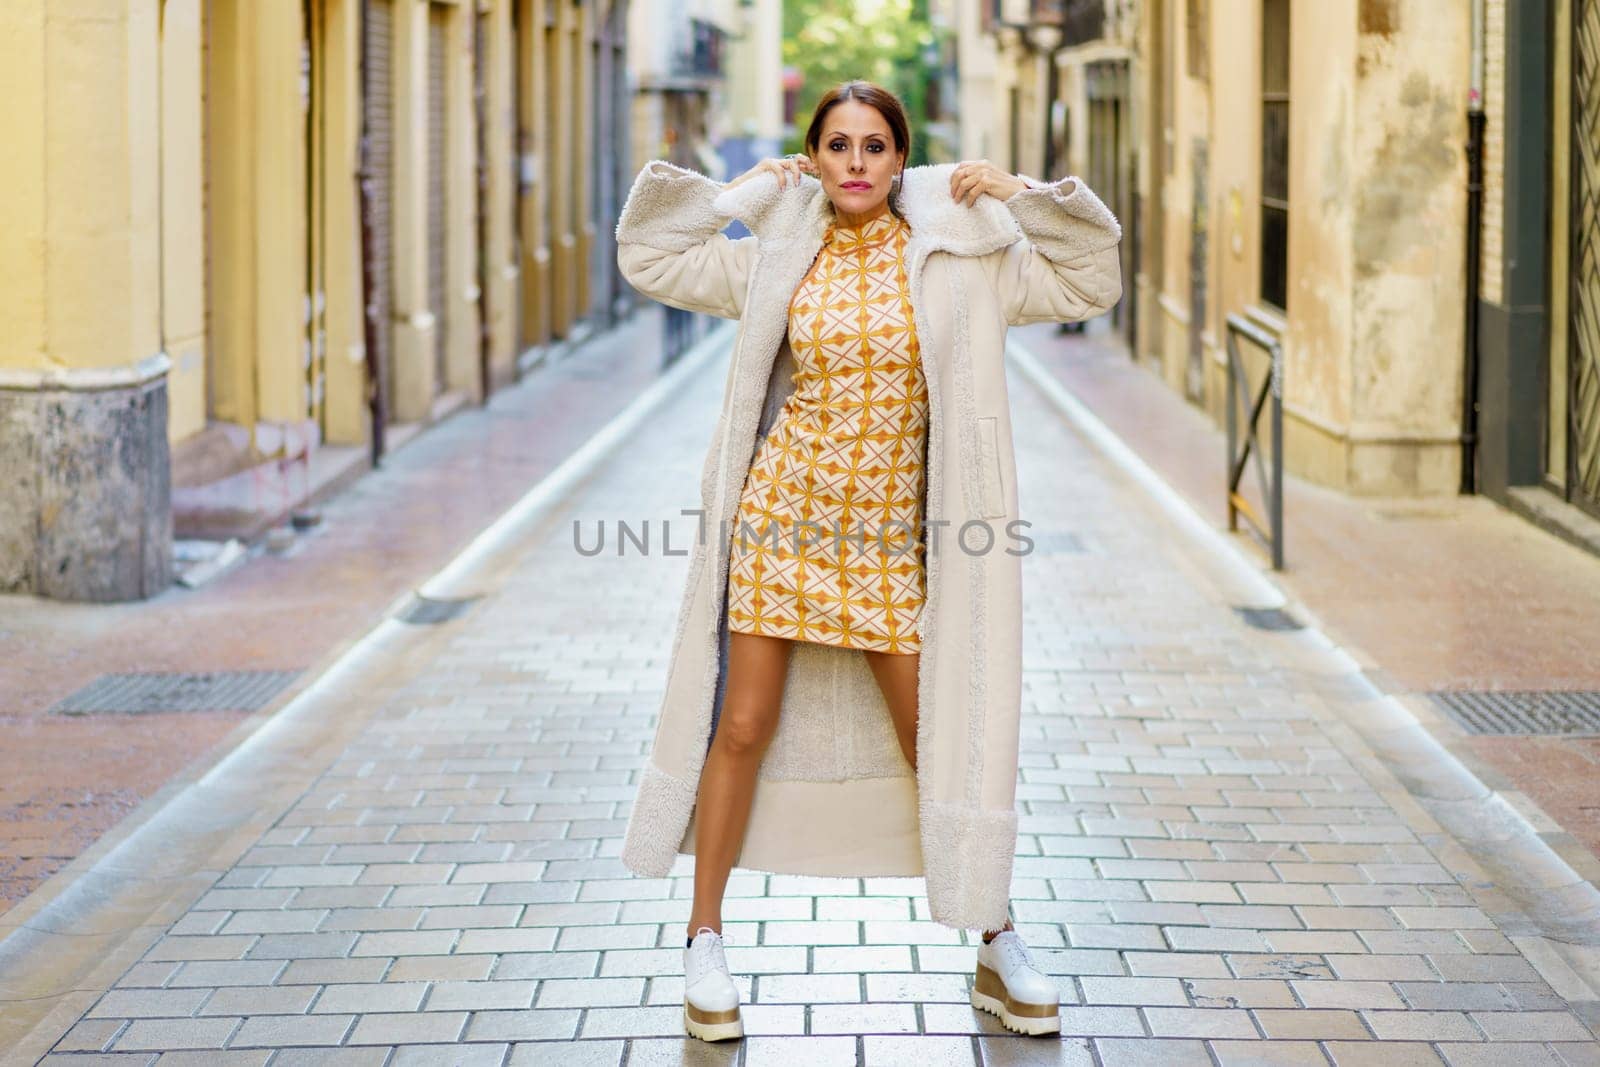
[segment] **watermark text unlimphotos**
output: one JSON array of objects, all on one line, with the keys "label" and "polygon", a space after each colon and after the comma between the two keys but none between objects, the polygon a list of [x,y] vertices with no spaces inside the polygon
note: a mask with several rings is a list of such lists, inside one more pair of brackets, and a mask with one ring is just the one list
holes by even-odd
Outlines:
[{"label": "watermark text unlimphotos", "polygon": [[[838,554],[853,545],[859,553],[871,547],[891,555],[906,555],[920,551],[937,554],[952,543],[965,555],[985,555],[996,550],[1020,557],[1032,553],[1035,541],[1022,531],[1032,528],[1032,522],[1013,518],[1000,527],[985,519],[973,519],[957,524],[945,519],[914,524],[894,518],[880,524],[807,521],[752,523],[742,517],[734,522],[719,522],[720,544],[730,544],[735,551],[770,550],[799,555],[803,549],[826,546]],[[661,554],[668,556],[687,556],[691,535],[683,529],[686,523],[669,520],[593,520],[586,532],[584,519],[573,520],[573,547],[581,556],[594,557],[610,552],[616,556]],[[705,544],[707,523],[705,509],[682,509],[679,515],[694,519],[693,545]]]}]

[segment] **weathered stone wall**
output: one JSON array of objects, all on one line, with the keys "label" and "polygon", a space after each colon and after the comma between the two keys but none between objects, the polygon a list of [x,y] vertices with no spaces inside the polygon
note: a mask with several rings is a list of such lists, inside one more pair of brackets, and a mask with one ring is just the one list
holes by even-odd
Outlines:
[{"label": "weathered stone wall", "polygon": [[0,387],[0,593],[29,593],[69,601],[118,601],[151,597],[166,588],[172,580],[172,527],[166,360],[152,360],[142,379],[102,388],[73,388],[45,379],[21,388]]},{"label": "weathered stone wall", "polygon": [[[1261,302],[1261,20],[1259,0],[1210,0],[1209,15],[1214,52],[1230,61],[1211,63],[1205,82],[1191,76],[1182,6],[1154,4],[1147,10],[1164,16],[1168,46],[1158,52],[1150,25],[1141,37],[1141,62],[1162,63],[1174,86],[1169,129],[1144,128],[1148,221],[1165,239],[1163,269],[1147,273],[1143,321],[1154,327],[1141,347],[1157,355],[1163,376],[1174,389],[1184,389],[1194,306],[1190,250],[1204,247],[1205,295],[1202,329],[1205,380],[1198,400],[1219,420],[1225,416],[1225,317],[1243,313],[1284,337],[1287,459],[1290,470],[1319,482],[1360,493],[1427,494],[1453,492],[1459,475],[1459,428],[1464,302],[1465,144],[1471,7],[1428,0],[1361,0],[1357,3],[1294,2],[1291,15],[1288,308],[1281,313]],[[1169,174],[1159,164],[1164,138],[1175,153]],[[1197,201],[1196,178],[1206,178]]]}]

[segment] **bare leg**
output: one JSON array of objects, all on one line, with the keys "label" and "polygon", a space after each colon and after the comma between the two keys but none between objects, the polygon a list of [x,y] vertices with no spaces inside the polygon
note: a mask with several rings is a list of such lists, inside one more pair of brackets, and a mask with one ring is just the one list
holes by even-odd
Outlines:
[{"label": "bare leg", "polygon": [[888,706],[899,744],[909,765],[916,770],[916,735],[918,716],[918,668],[921,654],[902,654],[865,651],[864,654]]},{"label": "bare leg", "polygon": [[777,726],[792,643],[789,639],[730,632],[728,671],[723,705],[713,742],[700,776],[696,808],[694,900],[687,932],[690,937],[703,925],[721,932],[721,905],[728,877],[744,837],[760,763]]},{"label": "bare leg", "polygon": [[[921,654],[901,654],[866,651],[865,655],[888,705],[901,749],[911,767],[916,768],[916,736],[918,716],[918,668]],[[1001,930],[983,932],[985,942],[1001,931],[1014,929],[1009,917]]]}]

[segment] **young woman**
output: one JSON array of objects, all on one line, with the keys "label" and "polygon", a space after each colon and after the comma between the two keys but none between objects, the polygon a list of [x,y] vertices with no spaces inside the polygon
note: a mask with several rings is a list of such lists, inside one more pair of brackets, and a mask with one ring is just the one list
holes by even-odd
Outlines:
[{"label": "young woman", "polygon": [[[806,133],[804,155],[765,161],[725,185],[659,160],[642,167],[617,223],[618,263],[631,284],[658,302],[740,320],[720,413],[702,475],[700,520],[656,734],[631,812],[621,858],[637,874],[666,876],[680,852],[696,855],[685,961],[685,1029],[707,1041],[743,1035],[738,992],[723,955],[721,905],[731,867],[826,876],[923,875],[933,920],[983,932],[971,1002],[1022,1033],[1059,1033],[1059,996],[1009,921],[1021,694],[1020,556],[1031,546],[1019,517],[1003,355],[1007,325],[1084,320],[1120,299],[1117,220],[1079,179],[1035,183],[981,160],[905,169],[911,134],[902,105],[888,90],[852,81],[822,98]],[[752,233],[735,241],[720,232],[735,217]]]}]

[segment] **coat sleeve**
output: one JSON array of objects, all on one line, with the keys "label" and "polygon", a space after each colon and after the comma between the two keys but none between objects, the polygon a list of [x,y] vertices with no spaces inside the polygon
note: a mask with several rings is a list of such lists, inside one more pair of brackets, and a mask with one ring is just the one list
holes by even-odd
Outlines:
[{"label": "coat sleeve", "polygon": [[618,265],[625,279],[645,296],[674,307],[736,320],[742,315],[756,239],[750,236],[735,240],[720,232],[733,217],[713,207],[713,200],[726,186],[698,173],[659,159],[647,163],[636,177],[618,219],[616,231]]},{"label": "coat sleeve", "polygon": [[1079,321],[1109,310],[1121,298],[1122,286],[1118,248],[1121,238],[1120,224],[1098,196],[1081,180],[1071,176],[1049,184],[1023,177],[1027,187],[1003,201],[1025,236],[999,252],[997,288],[1009,325]]}]

